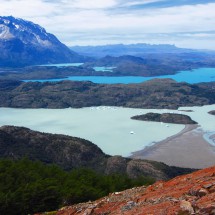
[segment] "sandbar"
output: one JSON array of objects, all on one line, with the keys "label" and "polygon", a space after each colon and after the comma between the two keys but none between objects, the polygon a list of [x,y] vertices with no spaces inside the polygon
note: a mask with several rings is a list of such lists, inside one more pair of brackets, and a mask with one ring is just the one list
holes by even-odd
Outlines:
[{"label": "sandbar", "polygon": [[204,133],[197,125],[186,125],[182,131],[177,134],[167,138],[165,140],[155,143],[151,146],[146,147],[142,150],[131,153],[133,154],[129,157],[141,159],[146,159],[158,161],[165,163],[172,166],[186,167],[200,169],[205,168],[211,166],[215,164],[215,147],[207,142],[203,137]]}]

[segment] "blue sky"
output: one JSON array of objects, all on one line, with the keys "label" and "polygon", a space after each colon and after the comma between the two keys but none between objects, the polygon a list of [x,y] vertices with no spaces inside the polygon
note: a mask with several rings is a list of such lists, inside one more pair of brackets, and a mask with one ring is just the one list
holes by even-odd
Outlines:
[{"label": "blue sky", "polygon": [[180,47],[196,48],[201,49],[215,49],[215,0],[1,0],[0,15],[3,16],[11,15],[29,20],[39,24],[44,27],[47,31],[56,35],[61,41],[67,45],[95,45],[125,43],[125,44],[138,43],[165,44],[174,44]]}]

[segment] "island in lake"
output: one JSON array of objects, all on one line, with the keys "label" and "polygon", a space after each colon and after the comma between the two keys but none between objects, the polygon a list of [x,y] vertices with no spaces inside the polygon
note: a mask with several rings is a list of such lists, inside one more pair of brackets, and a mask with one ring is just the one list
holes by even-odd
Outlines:
[{"label": "island in lake", "polygon": [[207,112],[212,115],[215,115],[215,110],[213,110],[211,111]]},{"label": "island in lake", "polygon": [[197,124],[197,122],[193,121],[189,116],[180,114],[172,113],[162,113],[164,114],[155,113],[149,112],[151,113],[142,114],[144,115],[139,115],[131,117],[131,119],[144,121],[148,121],[161,122],[166,123],[183,124]]}]

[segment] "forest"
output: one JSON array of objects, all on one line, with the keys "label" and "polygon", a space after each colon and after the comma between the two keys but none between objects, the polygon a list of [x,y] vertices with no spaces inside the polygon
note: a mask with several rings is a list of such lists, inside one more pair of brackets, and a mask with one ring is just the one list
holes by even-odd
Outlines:
[{"label": "forest", "polygon": [[55,165],[46,165],[38,161],[31,161],[26,158],[22,159],[17,161],[6,159],[0,159],[0,214],[20,215],[31,214],[38,212],[53,211],[63,206],[86,201],[94,200],[109,194],[111,192],[120,191],[137,186],[153,184],[154,180],[153,178],[143,176],[135,179],[132,179],[125,175],[114,174],[110,175],[99,174],[92,170],[83,168],[70,171],[65,171]]}]

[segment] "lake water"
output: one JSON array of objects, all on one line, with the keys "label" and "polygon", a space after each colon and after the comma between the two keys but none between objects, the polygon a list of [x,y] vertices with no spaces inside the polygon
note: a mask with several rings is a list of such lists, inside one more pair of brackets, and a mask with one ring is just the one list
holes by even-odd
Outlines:
[{"label": "lake water", "polygon": [[85,63],[63,63],[59,64],[47,64],[37,65],[40,66],[51,66],[49,67],[53,66],[61,68],[61,67],[65,67],[72,66],[77,67],[82,65]]},{"label": "lake water", "polygon": [[[57,67],[59,68],[72,66],[77,67],[81,66],[85,63],[62,63],[60,64],[47,64],[37,65],[40,66],[44,66],[53,67],[51,66]],[[114,68],[117,68],[115,67],[94,67],[92,68],[96,71],[98,71],[103,72],[101,71],[108,72],[112,72]]]},{"label": "lake water", "polygon": [[[210,82],[215,81],[215,68],[198,68],[200,69],[195,69],[191,71],[182,71],[174,75],[157,76],[151,77],[128,76],[118,77],[97,76],[71,76],[67,78],[59,79],[52,79],[46,80],[42,79],[38,80],[24,80],[27,81],[37,81],[41,82],[52,81],[71,80],[76,81],[90,81],[95,83],[112,84],[121,83],[125,84],[134,83],[139,83],[156,78],[169,78],[173,79],[178,82],[185,82],[193,84],[195,83],[206,82]],[[100,71],[105,69],[105,67],[97,67],[97,70]]]},{"label": "lake water", "polygon": [[114,68],[117,68],[115,67],[94,67],[92,68],[96,71],[110,72],[112,72]]},{"label": "lake water", "polygon": [[[140,150],[154,142],[160,141],[181,131],[184,127],[184,125],[169,124],[168,128],[166,123],[146,122],[129,119],[132,116],[149,112],[155,112],[159,113],[170,112],[170,110],[158,110],[125,108],[107,107],[92,107],[88,108],[75,109],[71,108],[63,109],[26,109],[4,108],[0,108],[0,126],[5,125],[9,125],[24,126],[38,131],[70,135],[83,138],[91,141],[97,145],[106,153],[112,155],[116,155],[129,156],[131,152]],[[214,116],[207,113],[208,111],[215,110],[215,105],[210,106],[181,108],[183,110],[187,109],[195,111],[193,112],[183,112],[175,110],[171,112],[187,114],[189,115],[202,126],[202,130],[213,132],[215,127],[215,123]]]}]

